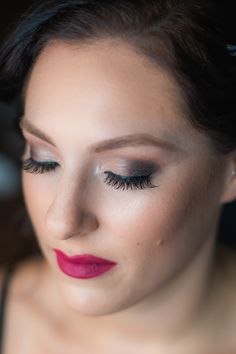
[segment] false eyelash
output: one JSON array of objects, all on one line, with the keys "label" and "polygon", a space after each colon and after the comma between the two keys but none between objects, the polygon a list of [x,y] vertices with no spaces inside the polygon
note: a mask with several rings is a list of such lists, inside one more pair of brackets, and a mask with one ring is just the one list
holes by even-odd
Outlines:
[{"label": "false eyelash", "polygon": [[[123,188],[121,189],[143,189],[147,187],[152,188],[158,187],[151,183],[150,178],[151,180],[151,174],[144,176],[132,176],[126,177],[117,175],[109,171],[105,171],[107,176],[104,182],[108,185],[115,187],[115,189]],[[57,162],[47,161],[42,162],[36,161],[31,157],[23,161],[22,169],[27,171],[31,173],[37,174],[41,174],[55,170],[59,166]]]},{"label": "false eyelash", "polygon": [[154,185],[150,182],[151,174],[144,176],[138,176],[126,177],[117,175],[109,171],[108,171],[103,172],[107,174],[107,176],[104,182],[109,185],[113,186],[116,189],[123,187],[123,191],[126,187],[126,189],[143,189],[147,187],[150,188],[158,187]]},{"label": "false eyelash", "polygon": [[46,161],[42,162],[36,161],[31,157],[23,161],[22,169],[27,171],[31,173],[39,174],[43,174],[45,172],[49,172],[53,170],[55,170],[58,165],[58,163],[50,161]]}]

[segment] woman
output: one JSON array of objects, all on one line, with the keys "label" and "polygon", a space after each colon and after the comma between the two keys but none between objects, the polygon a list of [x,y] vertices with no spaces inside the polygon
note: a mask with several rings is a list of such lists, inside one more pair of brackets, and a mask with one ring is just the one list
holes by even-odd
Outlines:
[{"label": "woman", "polygon": [[227,354],[236,353],[236,341],[233,334],[236,325],[235,296],[235,252],[221,250],[216,242],[219,219],[223,205],[236,199],[236,155],[235,108],[236,64],[223,28],[221,10],[214,1],[196,0],[181,1],[104,0],[100,1],[57,1],[42,4],[26,13],[6,44],[2,56],[2,80],[7,83],[9,92],[22,95],[22,112],[19,122],[26,144],[22,159],[23,165],[22,179],[25,202],[42,255],[25,260],[16,269],[8,286],[7,306],[4,317],[4,354],[23,353],[94,353]]}]

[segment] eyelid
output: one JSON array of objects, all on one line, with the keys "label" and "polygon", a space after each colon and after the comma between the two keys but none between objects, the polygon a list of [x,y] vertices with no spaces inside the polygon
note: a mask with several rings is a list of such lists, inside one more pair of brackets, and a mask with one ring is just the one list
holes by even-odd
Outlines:
[{"label": "eyelid", "polygon": [[[125,177],[133,177],[146,176],[150,175],[154,173],[160,169],[160,165],[153,161],[149,160],[145,160],[141,158],[137,158],[127,159],[123,157],[120,162],[118,156],[109,161],[106,165],[106,170],[112,171],[114,175]],[[62,167],[62,164],[58,158],[53,154],[47,152],[49,150],[49,152],[52,148],[46,144],[46,146],[41,148],[41,143],[34,142],[27,138],[26,141],[26,149],[24,155],[24,159],[28,157],[32,157],[36,162],[55,162]],[[96,168],[95,174],[103,175],[105,171],[101,169],[101,165],[97,165]],[[43,154],[41,156],[42,152],[46,151],[46,156]],[[114,160],[118,160],[118,162],[114,162]],[[118,166],[118,168],[115,167]]]},{"label": "eyelid", "polygon": [[22,133],[25,141],[26,146],[27,144],[36,149],[37,147],[41,148],[41,147],[45,149],[46,150],[52,151],[55,155],[60,157],[60,155],[59,151],[55,147],[43,140],[34,135],[33,135],[26,131],[25,130],[24,132],[22,128]]},{"label": "eyelid", "polygon": [[141,160],[133,160],[128,166],[128,173],[131,177],[132,175],[139,176],[145,176],[153,174],[158,168],[159,170],[159,165],[156,164],[151,162],[145,162]]},{"label": "eyelid", "polygon": [[[160,165],[156,163],[149,161],[144,161],[139,159],[135,159],[129,160],[122,160],[122,162],[118,162],[114,164],[107,163],[105,167],[101,172],[101,167],[100,170],[101,174],[111,171],[115,174],[125,177],[131,177],[146,176],[150,175],[154,173],[160,169]],[[97,167],[97,171],[99,170]]]},{"label": "eyelid", "polygon": [[28,141],[26,141],[26,143],[25,150],[23,154],[23,158],[31,157],[35,159],[36,161],[41,162],[39,161],[45,162],[49,162],[53,161],[58,163],[59,165],[59,159],[54,155],[56,154],[52,153],[50,148],[43,146],[44,147],[39,146],[41,147],[34,146],[38,144],[37,143],[35,144]]},{"label": "eyelid", "polygon": [[[123,190],[127,189],[137,189],[154,188],[159,187],[151,183],[151,174],[146,176],[130,177],[126,177],[118,175],[108,171],[106,171],[107,176],[104,181],[105,184],[112,186],[116,189],[122,188]],[[53,162],[38,162],[30,157],[23,162],[23,169],[28,172],[36,174],[40,174],[49,173],[55,171],[59,165]]]}]

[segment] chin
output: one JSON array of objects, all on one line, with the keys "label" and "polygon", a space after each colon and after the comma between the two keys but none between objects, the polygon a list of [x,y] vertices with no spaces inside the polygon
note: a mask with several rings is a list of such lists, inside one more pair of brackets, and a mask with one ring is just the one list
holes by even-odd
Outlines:
[{"label": "chin", "polygon": [[105,316],[117,313],[126,309],[133,305],[133,303],[129,303],[121,299],[117,294],[111,294],[111,296],[100,291],[92,289],[91,290],[80,288],[72,288],[62,287],[60,288],[62,298],[66,306],[67,306],[74,312],[86,316]]}]

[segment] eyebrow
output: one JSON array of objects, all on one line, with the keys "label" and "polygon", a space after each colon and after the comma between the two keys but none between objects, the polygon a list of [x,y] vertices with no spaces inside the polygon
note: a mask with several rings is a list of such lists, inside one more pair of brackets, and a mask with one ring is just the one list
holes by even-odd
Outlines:
[{"label": "eyebrow", "polygon": [[[90,146],[89,151],[92,153],[99,153],[104,151],[117,149],[129,146],[141,146],[139,145],[160,147],[166,150],[173,151],[180,150],[180,147],[173,143],[156,137],[150,134],[144,133],[140,133],[136,134],[132,134],[114,138],[103,141]],[[22,118],[19,124],[21,129],[24,129],[31,134],[46,142],[55,147],[57,146],[52,139],[47,135],[39,129],[32,124],[27,118]]]}]

